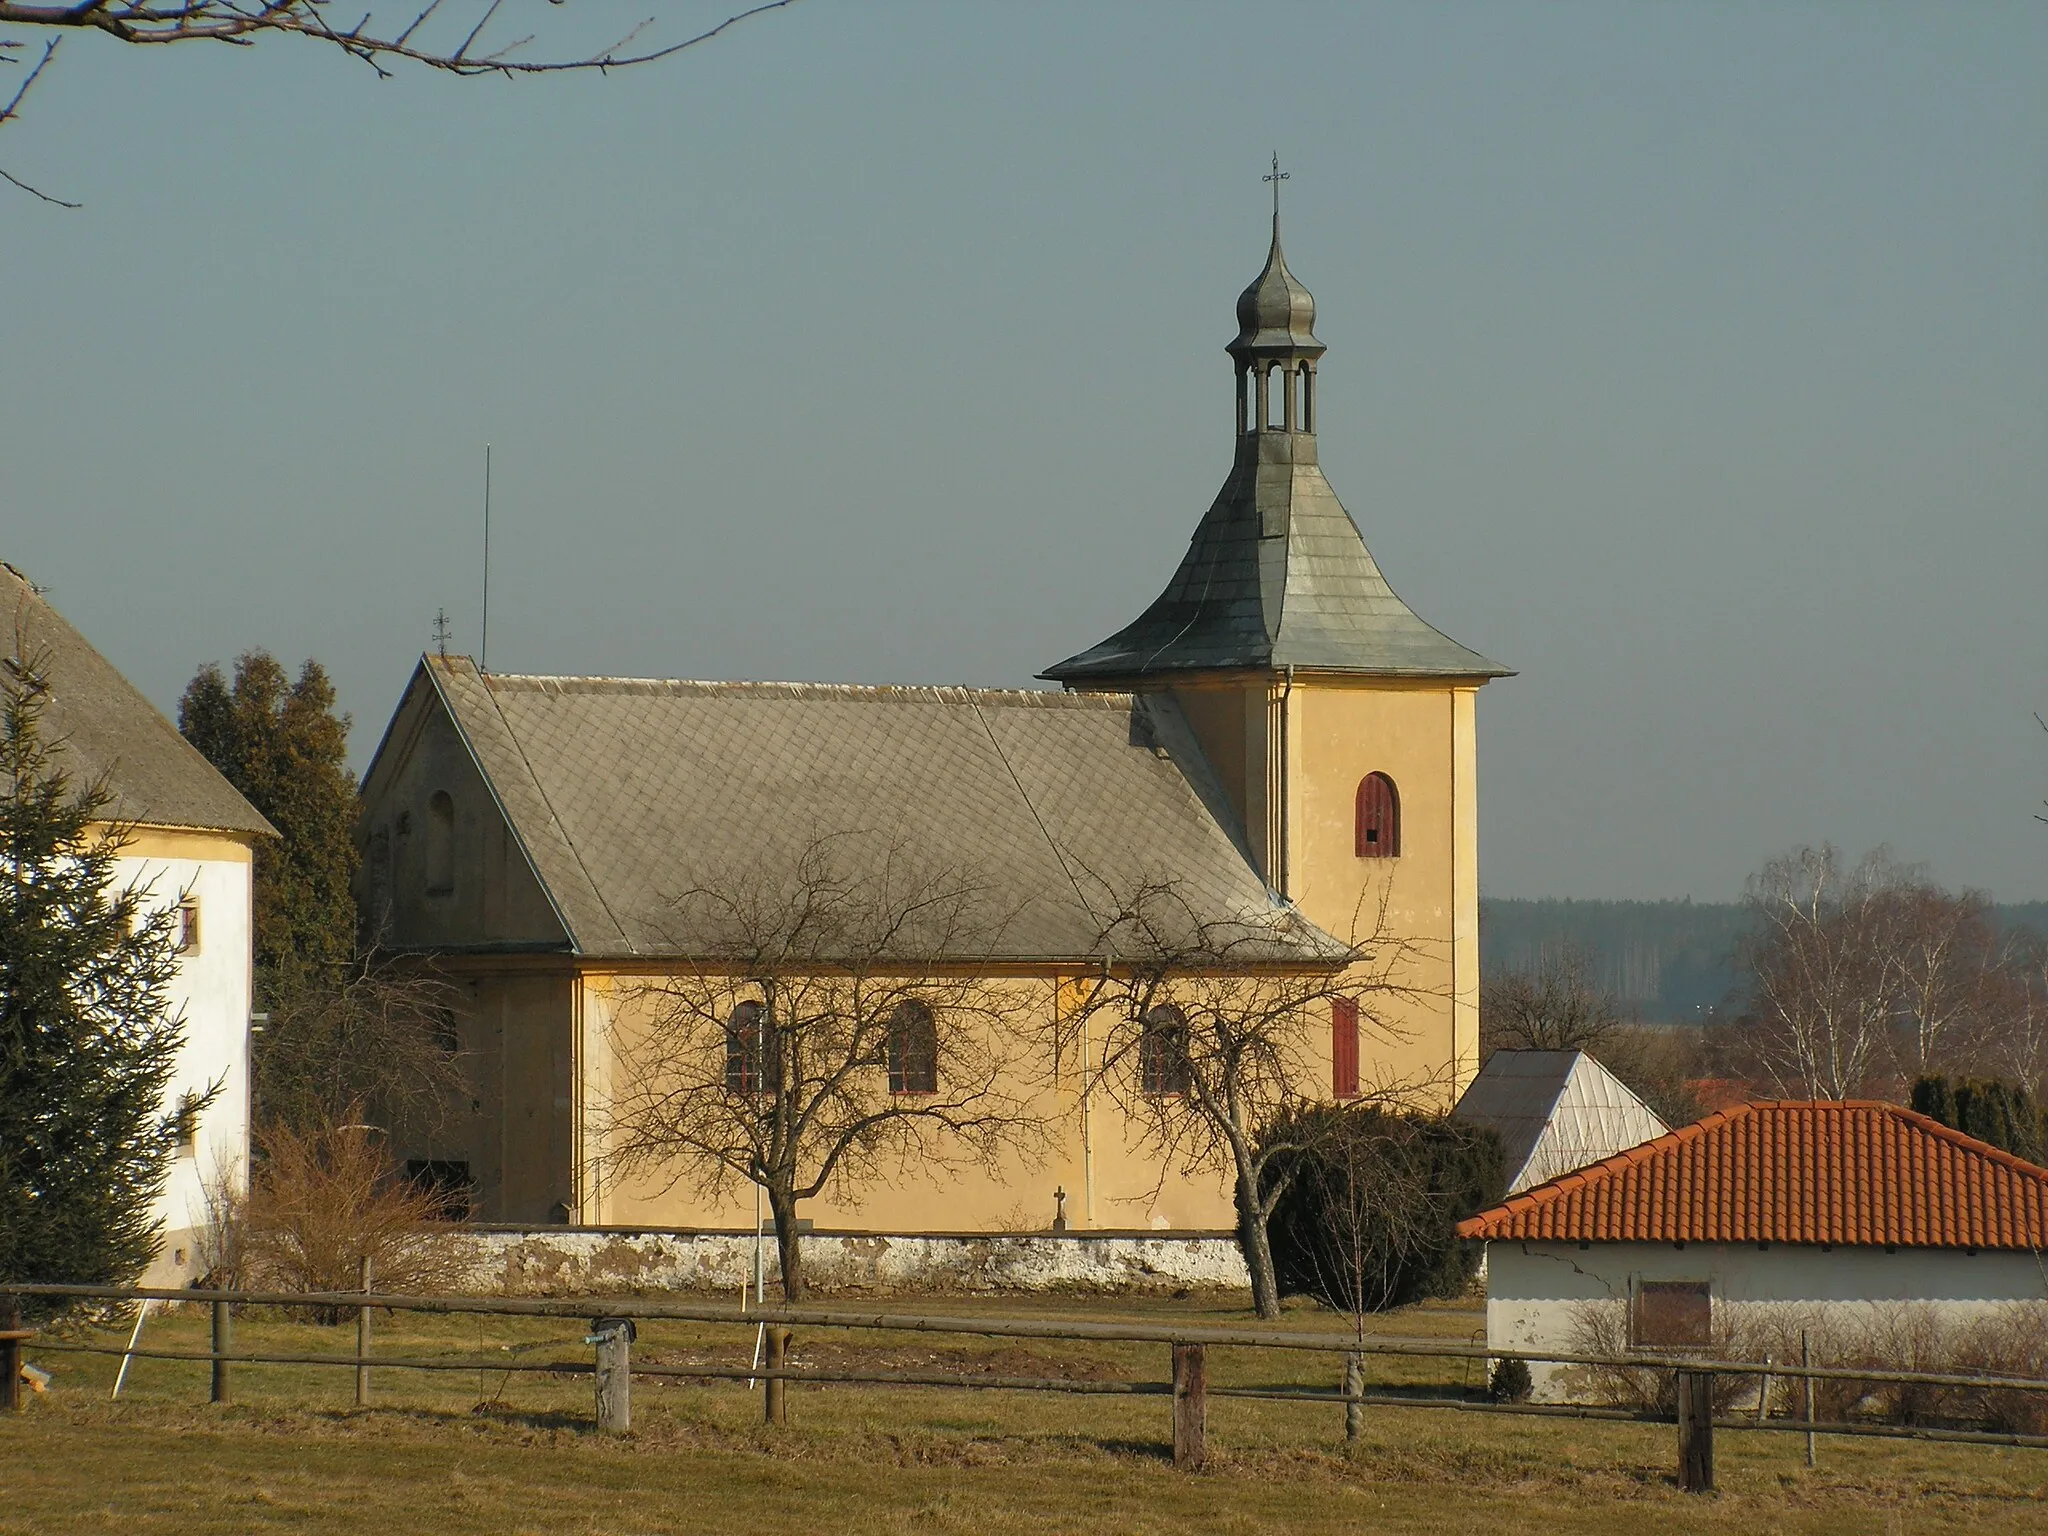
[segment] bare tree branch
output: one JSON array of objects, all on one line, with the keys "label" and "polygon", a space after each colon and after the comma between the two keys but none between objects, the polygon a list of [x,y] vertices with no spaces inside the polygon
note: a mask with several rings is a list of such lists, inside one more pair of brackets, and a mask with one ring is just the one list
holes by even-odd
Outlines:
[{"label": "bare tree branch", "polygon": [[[0,127],[19,116],[20,105],[57,52],[59,41],[54,39],[46,43],[41,55],[4,106],[0,106]],[[44,201],[58,206],[75,209],[83,205],[48,194],[0,167],[0,176],[10,184]],[[14,45],[0,43],[0,47],[10,47]]]},{"label": "bare tree branch", "polygon": [[1286,904],[1221,920],[1205,915],[1179,880],[1160,878],[1128,892],[1108,891],[1090,905],[1109,914],[1098,942],[1104,971],[1060,1022],[1062,1055],[1073,1048],[1075,1033],[1095,1019],[1107,1026],[1099,1046],[1090,1041],[1081,1061],[1089,1089],[1109,1096],[1156,1155],[1160,1182],[1172,1172],[1223,1169],[1231,1175],[1240,1238],[1260,1315],[1277,1316],[1280,1301],[1266,1228],[1300,1146],[1274,1128],[1316,1123],[1295,1111],[1333,1097],[1329,1061],[1320,1051],[1339,1005],[1355,1009],[1360,1032],[1390,1043],[1406,1037],[1398,1016],[1414,1001],[1435,995],[1413,981],[1422,946],[1391,931],[1386,893],[1361,901],[1349,940],[1333,945]]},{"label": "bare tree branch", "polygon": [[786,1297],[804,1295],[796,1205],[832,1189],[850,1192],[911,1173],[993,1162],[1004,1148],[1044,1144],[1055,1130],[1030,1095],[1040,1077],[1031,1060],[1045,983],[1003,976],[997,957],[1009,920],[984,883],[957,871],[924,867],[897,847],[855,833],[813,837],[786,871],[740,866],[681,893],[671,902],[669,945],[698,958],[690,968],[650,981],[626,996],[608,1034],[620,1085],[601,1114],[607,1164],[667,1189],[689,1177],[711,1193],[745,1180],[761,1186],[774,1218]]},{"label": "bare tree branch", "polygon": [[[202,41],[247,47],[269,36],[297,37],[332,46],[386,78],[399,63],[466,77],[493,75],[506,78],[567,72],[608,71],[662,60],[715,39],[742,22],[792,4],[795,0],[764,0],[688,37],[665,43],[640,41],[659,18],[651,15],[602,48],[555,57],[528,57],[523,52],[535,38],[529,33],[479,51],[477,47],[503,7],[504,0],[479,0],[467,30],[438,41],[445,0],[416,1],[399,9],[403,25],[378,26],[374,5],[351,24],[334,24],[333,0],[81,0],[60,4],[0,0],[0,25],[55,34],[0,116],[0,128],[17,116],[21,100],[52,59],[64,34],[90,32],[140,47]],[[45,193],[1,169],[0,178],[46,201],[67,207],[81,206]],[[18,38],[0,36],[0,63],[23,47]]]},{"label": "bare tree branch", "polygon": [[685,39],[639,48],[635,42],[657,18],[650,17],[604,48],[568,58],[528,59],[514,56],[531,38],[520,38],[483,55],[471,51],[504,3],[490,0],[457,46],[437,48],[417,40],[445,1],[431,0],[396,30],[371,29],[374,11],[350,27],[331,25],[332,0],[85,0],[72,4],[29,4],[0,0],[0,25],[96,32],[130,44],[152,45],[199,41],[251,44],[267,34],[299,36],[330,44],[368,62],[401,61],[461,75],[516,75],[620,68],[667,58],[712,39],[749,18],[790,5],[794,0],[765,0]]}]

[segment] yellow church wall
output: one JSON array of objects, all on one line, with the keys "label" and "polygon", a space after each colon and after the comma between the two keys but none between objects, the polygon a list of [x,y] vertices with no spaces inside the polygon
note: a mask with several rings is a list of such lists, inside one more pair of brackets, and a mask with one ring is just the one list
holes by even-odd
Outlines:
[{"label": "yellow church wall", "polygon": [[[1421,995],[1382,1003],[1392,1029],[1360,1041],[1363,1077],[1434,1085],[1429,1097],[1453,1097],[1476,1071],[1478,1030],[1476,685],[1400,679],[1246,673],[1177,680],[1172,690],[1239,815],[1263,874],[1319,925],[1340,938],[1366,938],[1377,923],[1384,892],[1387,933],[1416,949],[1405,979]],[[1384,772],[1396,783],[1401,813],[1401,855],[1391,859],[1358,859],[1353,824],[1358,785],[1372,771]]]},{"label": "yellow church wall", "polygon": [[[1228,1183],[1221,1169],[1189,1176],[1174,1168],[1162,1183],[1157,1156],[1145,1147],[1130,1118],[1099,1089],[1086,1095],[1074,1047],[1055,1075],[1050,1042],[1020,1042],[1011,1090],[1026,1098],[1050,1134],[1042,1144],[1005,1150],[991,1167],[923,1155],[800,1204],[800,1214],[820,1228],[902,1233],[1049,1229],[1058,1206],[1056,1190],[1066,1191],[1065,1212],[1070,1229],[1224,1230],[1234,1223]],[[606,1163],[602,1123],[619,1056],[644,1039],[651,1005],[644,992],[648,977],[592,973],[582,979],[585,1052],[581,1083],[583,1223],[597,1225],[749,1229],[756,1213],[752,1186],[736,1179],[714,1197],[696,1177],[620,1176]],[[1012,988],[1022,1028],[1051,1020],[1057,978],[1040,975],[1005,978],[997,984]],[[1099,1025],[1086,1044],[1099,1064],[1102,1046]],[[943,1134],[930,1145],[943,1155]]]},{"label": "yellow church wall", "polygon": [[[1340,937],[1369,937],[1384,896],[1386,933],[1418,948],[1407,976],[1424,993],[1391,1009],[1395,1037],[1360,1048],[1397,1082],[1440,1081],[1442,1093],[1453,1096],[1476,1069],[1477,859],[1473,688],[1401,687],[1376,680],[1373,685],[1296,684],[1290,694],[1287,892],[1313,920]],[[1400,855],[1389,859],[1360,859],[1355,844],[1356,795],[1361,781],[1374,770],[1388,774],[1397,788],[1400,817]]]}]

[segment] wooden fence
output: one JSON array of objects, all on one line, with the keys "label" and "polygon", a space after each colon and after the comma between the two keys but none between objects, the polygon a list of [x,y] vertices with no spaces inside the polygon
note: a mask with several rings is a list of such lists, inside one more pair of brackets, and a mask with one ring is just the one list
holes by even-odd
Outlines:
[{"label": "wooden fence", "polygon": [[[231,1402],[234,1367],[261,1365],[328,1366],[354,1371],[358,1405],[370,1403],[372,1369],[586,1374],[593,1380],[595,1428],[601,1433],[625,1433],[632,1423],[632,1381],[637,1378],[761,1381],[767,1422],[787,1422],[786,1383],[882,1385],[1170,1397],[1174,1465],[1198,1471],[1207,1461],[1207,1402],[1212,1398],[1321,1403],[1344,1407],[1347,1438],[1359,1438],[1366,1406],[1676,1425],[1678,1483],[1689,1492],[1712,1489],[1714,1431],[1779,1432],[1806,1435],[1810,1460],[1816,1435],[1917,1439],[1983,1445],[2048,1447],[2048,1435],[1814,1419],[1811,1383],[1827,1381],[2025,1393],[2048,1392],[2048,1380],[2027,1377],[1711,1359],[1682,1354],[1632,1353],[1624,1356],[1525,1352],[1440,1340],[1359,1337],[1279,1330],[922,1315],[807,1307],[730,1308],[651,1297],[510,1298],[390,1294],[371,1291],[305,1293],[19,1284],[0,1292],[0,1378],[6,1408],[19,1407],[21,1297],[131,1304],[152,1301],[205,1305],[212,1311],[211,1348],[204,1350],[149,1349],[46,1339],[37,1350],[210,1363],[212,1402]],[[788,1363],[792,1330],[796,1328],[1161,1345],[1168,1349],[1168,1379],[1134,1381],[796,1367]],[[1365,1383],[1364,1361],[1375,1356],[1486,1362],[1515,1360],[1633,1371],[1670,1371],[1676,1379],[1675,1415],[1619,1408],[1374,1392]],[[521,1361],[496,1358],[415,1358],[371,1353],[370,1316],[377,1311],[585,1320],[590,1360]],[[234,1349],[234,1313],[244,1307],[317,1308],[357,1316],[356,1350],[352,1353],[270,1354]],[[637,1322],[658,1320],[758,1328],[766,1356],[753,1366],[665,1365],[632,1360]],[[1311,1352],[1340,1358],[1341,1386],[1224,1387],[1209,1381],[1207,1357],[1211,1348]],[[1806,1382],[1804,1415],[1787,1419],[1714,1413],[1715,1376],[1773,1378]]]}]

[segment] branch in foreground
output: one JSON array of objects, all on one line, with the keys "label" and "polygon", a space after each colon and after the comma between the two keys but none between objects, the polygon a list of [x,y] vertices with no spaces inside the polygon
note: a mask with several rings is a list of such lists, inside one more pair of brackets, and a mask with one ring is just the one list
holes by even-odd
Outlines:
[{"label": "branch in foreground", "polygon": [[621,68],[667,58],[716,37],[747,19],[791,4],[794,0],[764,0],[690,37],[667,44],[636,46],[655,18],[650,17],[601,50],[567,59],[525,59],[515,55],[532,40],[530,34],[484,52],[476,51],[480,38],[501,9],[503,0],[491,0],[455,46],[440,47],[418,40],[441,10],[445,0],[430,0],[399,29],[375,28],[373,10],[351,24],[334,24],[331,0],[85,0],[69,4],[29,4],[0,0],[0,25],[97,32],[134,45],[202,41],[250,44],[267,33],[301,36],[334,45],[385,73],[384,60],[403,61],[458,74],[524,74]]},{"label": "branch in foreground", "polygon": [[[0,126],[18,116],[21,103],[49,63],[57,50],[59,40],[52,40],[46,43],[41,56],[29,71],[4,107],[0,107]],[[0,179],[44,201],[63,207],[75,209],[83,205],[59,198],[43,191],[0,167]],[[11,46],[0,42],[0,47]]]}]

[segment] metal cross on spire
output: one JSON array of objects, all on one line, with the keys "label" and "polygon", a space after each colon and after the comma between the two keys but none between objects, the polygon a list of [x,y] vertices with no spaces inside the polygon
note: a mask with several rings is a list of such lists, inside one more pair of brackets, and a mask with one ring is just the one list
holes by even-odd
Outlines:
[{"label": "metal cross on spire", "polygon": [[1276,151],[1272,158],[1270,173],[1262,177],[1263,181],[1273,183],[1273,218],[1277,229],[1279,210],[1280,182],[1290,178],[1288,173],[1281,170]]}]

